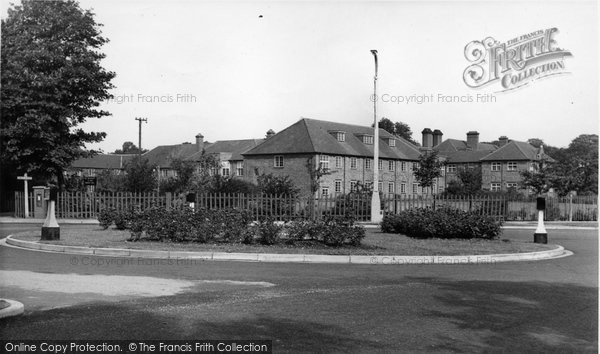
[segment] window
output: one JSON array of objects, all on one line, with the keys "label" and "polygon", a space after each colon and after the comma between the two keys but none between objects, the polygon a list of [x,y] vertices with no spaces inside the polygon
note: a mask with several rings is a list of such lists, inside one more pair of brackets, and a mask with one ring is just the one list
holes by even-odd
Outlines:
[{"label": "window", "polygon": [[412,166],[412,170],[415,171],[419,169],[419,163],[415,162],[413,162]]},{"label": "window", "polygon": [[351,192],[356,192],[357,188],[356,189],[357,185],[357,182],[355,181],[350,181],[350,188]]},{"label": "window", "polygon": [[241,164],[239,165],[238,166],[236,170],[236,175],[239,176],[243,176],[244,174],[244,170],[242,165]]},{"label": "window", "polygon": [[352,157],[350,160],[350,168],[352,169],[356,169],[357,167],[357,161],[356,157]]},{"label": "window", "polygon": [[393,182],[389,182],[388,185],[388,193],[390,194],[394,194],[395,192],[395,184]]},{"label": "window", "polygon": [[362,138],[362,140],[364,144],[373,145],[374,143],[374,137],[370,135],[363,135]]},{"label": "window", "polygon": [[406,183],[401,183],[400,188],[400,193],[402,194],[406,194]]},{"label": "window", "polygon": [[340,142],[344,142],[345,140],[345,132],[337,132],[336,135],[337,140]]},{"label": "window", "polygon": [[337,193],[341,193],[341,180],[336,180],[335,183],[335,192]]},{"label": "window", "polygon": [[329,195],[329,188],[327,187],[325,187],[321,189],[321,196],[324,197],[328,197]]},{"label": "window", "polygon": [[414,194],[418,194],[418,190],[419,184],[417,183],[413,183],[412,193]]},{"label": "window", "polygon": [[508,182],[510,183],[506,183],[507,188],[513,188],[518,189],[518,183],[512,182]]},{"label": "window", "polygon": [[491,183],[491,191],[500,191],[501,189],[501,184],[499,183]]},{"label": "window", "polygon": [[499,162],[492,162],[491,165],[491,171],[501,171],[501,163]]},{"label": "window", "polygon": [[383,160],[379,159],[378,162],[378,166],[379,170],[382,170],[383,168]]},{"label": "window", "polygon": [[404,172],[406,171],[406,162],[402,161],[404,162],[401,162],[401,171]]},{"label": "window", "polygon": [[366,159],[365,160],[365,168],[367,169],[371,169],[372,167],[373,160],[368,158]]},{"label": "window", "polygon": [[319,168],[324,171],[328,171],[329,169],[329,157],[326,155],[320,155],[319,164]]},{"label": "window", "polygon": [[276,155],[274,158],[274,167],[279,168],[283,168],[284,166],[284,159],[283,155]]},{"label": "window", "polygon": [[517,162],[508,162],[507,165],[507,171],[517,171]]},{"label": "window", "polygon": [[451,173],[455,173],[457,169],[457,166],[453,164],[449,164],[451,165],[447,165],[446,172]]},{"label": "window", "polygon": [[383,192],[383,184],[382,182],[378,182],[378,190],[379,192]]},{"label": "window", "polygon": [[393,161],[388,161],[388,170],[390,171],[394,171],[395,167],[395,162]]},{"label": "window", "polygon": [[230,173],[230,169],[228,168],[223,168],[222,171],[222,176],[228,177]]},{"label": "window", "polygon": [[388,140],[388,144],[390,147],[394,147],[396,146],[395,142],[396,143],[395,139],[391,138],[389,138]]},{"label": "window", "polygon": [[442,176],[442,178],[445,174],[445,169],[442,165],[442,167],[440,167],[440,176]]},{"label": "window", "polygon": [[335,167],[338,168],[342,168],[343,164],[343,158],[339,156],[336,156],[335,159]]}]

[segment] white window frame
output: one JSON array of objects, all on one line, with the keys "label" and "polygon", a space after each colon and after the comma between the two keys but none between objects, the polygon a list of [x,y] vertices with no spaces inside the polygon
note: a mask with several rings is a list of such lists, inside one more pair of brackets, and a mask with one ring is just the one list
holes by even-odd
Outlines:
[{"label": "white window frame", "polygon": [[351,157],[350,160],[350,168],[353,169],[357,169],[357,158],[355,157]]},{"label": "white window frame", "polygon": [[383,161],[384,160],[380,159],[378,161],[378,168],[379,170],[383,170]]},{"label": "white window frame", "polygon": [[450,164],[446,166],[446,172],[449,173],[455,173],[457,170],[457,166],[454,164]]},{"label": "white window frame", "polygon": [[393,160],[389,160],[388,163],[388,171],[393,171],[391,172],[395,171],[395,161]]},{"label": "white window frame", "polygon": [[365,169],[372,169],[373,159],[367,158],[365,160]]},{"label": "white window frame", "polygon": [[319,168],[323,170],[324,171],[328,171],[329,169],[329,156],[327,155],[319,155]]},{"label": "white window frame", "polygon": [[516,162],[507,162],[506,167],[507,165],[507,171],[517,171],[518,169],[518,163]]},{"label": "white window frame", "polygon": [[412,170],[415,171],[419,169],[419,163],[417,162],[413,162],[412,165]]},{"label": "white window frame", "polygon": [[406,172],[406,163],[407,162],[403,161],[401,163],[401,170],[402,172]]},{"label": "white window frame", "polygon": [[227,177],[229,177],[230,173],[230,168],[228,167],[223,167],[221,170],[222,176]]},{"label": "white window frame", "polygon": [[496,172],[502,171],[501,170],[501,163],[499,162],[492,162],[491,165],[491,171]]},{"label": "white window frame", "polygon": [[406,183],[401,183],[400,186],[400,193],[402,194],[406,194]]},{"label": "white window frame", "polygon": [[393,182],[388,182],[388,193],[391,194],[395,194],[395,183]]},{"label": "white window frame", "polygon": [[345,142],[345,132],[337,132],[336,135],[337,140],[340,142]]},{"label": "white window frame", "polygon": [[395,147],[396,145],[396,140],[392,138],[389,138],[388,141],[389,146],[391,147]]},{"label": "white window frame", "polygon": [[518,189],[519,187],[519,183],[517,182],[507,182],[506,185],[507,189],[512,188]]},{"label": "white window frame", "polygon": [[321,190],[321,197],[328,197],[329,195],[329,187],[322,187]]},{"label": "white window frame", "polygon": [[341,187],[342,181],[340,180],[335,180],[334,185],[334,189],[335,193],[340,193],[342,192],[342,188]]},{"label": "white window frame", "polygon": [[340,156],[336,156],[335,159],[335,167],[338,168],[342,168],[343,166],[343,158]]},{"label": "white window frame", "polygon": [[282,155],[275,155],[274,158],[274,167],[277,168],[283,168],[284,166],[284,156]]},{"label": "white window frame", "polygon": [[351,180],[350,183],[350,188],[351,192],[356,192],[357,188],[357,181],[353,180]]},{"label": "white window frame", "polygon": [[418,192],[419,184],[417,183],[413,183],[412,190],[412,194],[418,194]]},{"label": "white window frame", "polygon": [[490,191],[501,191],[501,183],[499,182],[492,182],[490,185]]}]

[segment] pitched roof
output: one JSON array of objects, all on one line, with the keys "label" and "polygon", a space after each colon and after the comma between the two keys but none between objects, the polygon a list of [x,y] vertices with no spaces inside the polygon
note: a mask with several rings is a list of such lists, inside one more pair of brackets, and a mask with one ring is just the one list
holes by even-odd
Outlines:
[{"label": "pitched roof", "polygon": [[[209,154],[226,153],[232,154],[229,160],[243,160],[242,153],[243,153],[261,144],[266,139],[244,139],[242,140],[225,140],[217,141],[209,146],[205,148],[205,152]],[[197,157],[202,153],[198,152],[188,157],[188,160],[192,160]]]},{"label": "pitched roof", "polygon": [[[258,146],[241,155],[299,154],[303,153],[314,154],[344,155],[349,156],[369,157],[373,156],[373,145],[364,144],[360,139],[360,135],[373,135],[373,127],[333,122],[306,118],[302,118],[297,122],[266,140]],[[383,129],[379,129],[380,140],[380,157],[394,159],[418,160],[420,155],[419,149],[404,139],[392,135]],[[340,142],[331,133],[338,131],[345,132],[345,142]],[[383,140],[387,138],[394,138],[396,142],[396,147],[391,147]]]},{"label": "pitched roof", "polygon": [[[446,139],[441,143],[434,147],[434,149],[442,153],[445,152],[451,152],[467,150],[467,142],[462,140],[454,139]],[[476,151],[493,151],[497,149],[497,146],[492,144],[486,143],[478,143]]]},{"label": "pitched roof", "polygon": [[[550,162],[556,161],[543,152],[543,149],[537,148],[526,142],[512,141],[481,159],[483,161],[495,161],[518,160],[538,160],[542,158]],[[537,156],[540,154],[541,152],[541,156]]]},{"label": "pitched roof", "polygon": [[199,151],[196,144],[188,143],[182,143],[184,144],[172,145],[165,145],[159,146],[143,154],[143,158],[147,159],[150,165],[155,166],[159,166],[162,168],[169,168],[173,159],[184,159],[189,156]]},{"label": "pitched roof", "polygon": [[467,150],[465,151],[456,151],[444,153],[443,154],[446,158],[446,163],[477,163],[481,161],[481,159],[490,154],[490,151],[486,150],[479,150],[481,151],[473,150]]},{"label": "pitched roof", "polygon": [[71,164],[71,168],[92,169],[123,169],[126,163],[132,159],[137,154],[97,154],[92,157],[86,158],[77,159]]}]

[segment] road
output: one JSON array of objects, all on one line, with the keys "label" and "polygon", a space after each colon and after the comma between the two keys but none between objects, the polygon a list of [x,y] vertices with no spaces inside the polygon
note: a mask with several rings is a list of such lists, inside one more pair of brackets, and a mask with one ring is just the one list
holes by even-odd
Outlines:
[{"label": "road", "polygon": [[[187,261],[175,265],[147,260],[76,256],[0,247],[0,296],[22,301],[26,307],[26,315],[0,321],[0,337],[7,339],[272,339],[275,352],[351,352],[386,351],[476,352],[487,351],[526,352],[597,352],[598,320],[598,230],[549,230],[549,240],[574,252],[573,256],[545,261],[468,265],[343,265]],[[534,230],[512,230],[504,230],[504,238],[530,240]],[[0,224],[0,236],[33,227]]]}]

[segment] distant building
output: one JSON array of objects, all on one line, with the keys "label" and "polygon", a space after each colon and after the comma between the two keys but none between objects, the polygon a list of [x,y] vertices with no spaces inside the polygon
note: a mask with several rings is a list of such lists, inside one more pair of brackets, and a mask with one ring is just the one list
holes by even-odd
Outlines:
[{"label": "distant building", "polygon": [[542,147],[537,148],[526,142],[511,141],[505,136],[500,136],[498,145],[479,142],[479,133],[475,131],[468,131],[466,140],[448,139],[432,147],[433,149],[438,151],[440,156],[445,159],[445,172],[444,185],[446,186],[451,180],[456,179],[459,171],[466,168],[481,168],[482,174],[482,189],[493,191],[506,191],[511,188],[528,192],[521,188],[522,177],[521,171],[536,169],[539,161],[554,162],[552,158],[545,154]]},{"label": "distant building", "polygon": [[74,175],[92,177],[97,175],[104,171],[110,171],[115,174],[119,174],[124,171],[125,165],[137,155],[131,154],[99,154],[92,157],[75,160],[66,172],[69,175]]},{"label": "distant building", "polygon": [[379,166],[373,166],[373,153],[374,139],[372,127],[355,125],[304,118],[276,134],[270,136],[260,145],[242,154],[246,165],[248,180],[255,182],[259,174],[288,175],[304,195],[309,195],[311,182],[310,169],[317,169],[319,165],[331,173],[321,178],[317,195],[325,196],[349,193],[357,188],[357,184],[368,185],[373,184],[373,168],[379,168],[379,190],[385,194],[409,194],[413,195],[429,193],[429,189],[421,188],[413,174],[413,169],[417,167],[421,153],[418,148],[406,140],[380,129],[379,138],[380,155]]}]

